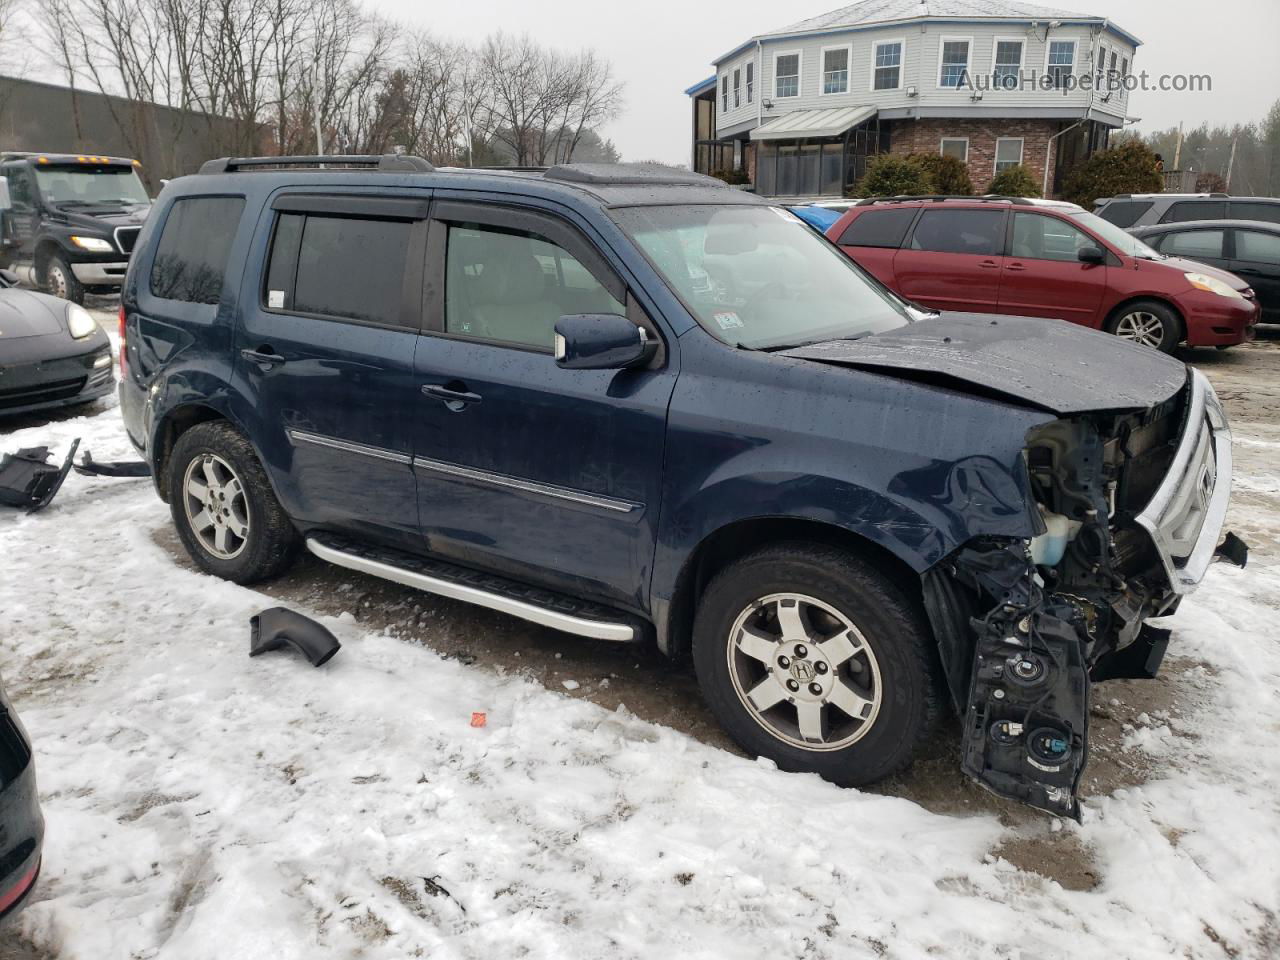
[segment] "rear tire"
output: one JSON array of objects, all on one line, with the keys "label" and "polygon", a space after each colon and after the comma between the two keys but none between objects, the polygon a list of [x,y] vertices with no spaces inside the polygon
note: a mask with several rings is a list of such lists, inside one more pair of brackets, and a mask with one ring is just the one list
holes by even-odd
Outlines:
[{"label": "rear tire", "polygon": [[831,547],[802,543],[772,546],[738,560],[714,577],[702,596],[694,626],[693,656],[699,684],[707,703],[733,739],[751,755],[767,757],[787,771],[812,772],[842,786],[862,786],[904,769],[935,723],[940,701],[931,633],[921,611],[881,574],[853,555]]},{"label": "rear tire", "polygon": [[84,305],[85,288],[77,278],[65,258],[60,254],[55,253],[50,258],[45,268],[45,288],[50,294],[70,301],[79,305]]},{"label": "rear tire", "polygon": [[185,547],[196,564],[207,572],[240,584],[247,584],[277,576],[293,563],[301,540],[278,501],[251,444],[240,432],[224,421],[200,423],[181,435],[175,444],[167,465],[169,501],[173,520]]},{"label": "rear tire", "polygon": [[1182,323],[1176,312],[1163,303],[1152,300],[1141,300],[1121,307],[1108,321],[1106,331],[1126,340],[1171,354],[1183,337]]}]

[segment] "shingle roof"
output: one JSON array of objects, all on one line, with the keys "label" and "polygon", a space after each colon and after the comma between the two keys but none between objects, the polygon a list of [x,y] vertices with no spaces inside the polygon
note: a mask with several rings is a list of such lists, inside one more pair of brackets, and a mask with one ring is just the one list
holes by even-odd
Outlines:
[{"label": "shingle roof", "polygon": [[977,19],[987,18],[1040,19],[1104,19],[1099,16],[1008,0],[861,0],[842,8],[771,31],[764,35],[799,33],[849,26],[856,26],[926,17]]}]

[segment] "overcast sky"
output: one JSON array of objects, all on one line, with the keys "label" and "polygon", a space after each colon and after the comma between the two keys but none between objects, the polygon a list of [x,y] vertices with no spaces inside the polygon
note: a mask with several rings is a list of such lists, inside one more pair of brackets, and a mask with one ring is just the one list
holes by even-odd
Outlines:
[{"label": "overcast sky", "polygon": [[[373,7],[390,16],[420,24],[444,36],[475,41],[498,29],[528,33],[544,44],[570,49],[593,47],[611,60],[626,86],[626,112],[605,130],[627,159],[688,163],[690,150],[690,106],[682,90],[712,74],[710,60],[753,35],[844,6],[839,0],[804,0],[784,5],[772,0],[734,0],[730,4],[691,0],[650,0],[625,5],[591,0],[447,0],[428,4],[417,0],[367,0]],[[1211,93],[1135,92],[1130,99],[1130,113],[1142,119],[1137,128],[1145,132],[1184,122],[1190,128],[1204,122],[1228,124],[1261,119],[1280,94],[1280,0],[1217,0],[1210,4],[1173,0],[1047,0],[1043,5],[1107,16],[1143,41],[1134,66],[1153,74],[1210,74],[1213,80]]]}]

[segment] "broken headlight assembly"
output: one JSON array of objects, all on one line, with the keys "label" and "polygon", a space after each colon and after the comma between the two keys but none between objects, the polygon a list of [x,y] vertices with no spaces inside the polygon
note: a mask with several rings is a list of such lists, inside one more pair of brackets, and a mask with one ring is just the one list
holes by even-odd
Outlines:
[{"label": "broken headlight assembly", "polygon": [[[1171,563],[1165,545],[1174,541],[1151,534],[1150,504],[1178,503],[1182,535],[1200,544],[1218,538],[1222,515],[1201,509],[1194,531],[1185,525],[1188,498],[1216,504],[1225,498],[1230,469],[1229,454],[1214,467],[1212,451],[1227,427],[1207,381],[1195,374],[1186,390],[1149,411],[1092,414],[1043,424],[1028,435],[1024,458],[1033,506],[1034,535],[1022,540],[987,538],[968,543],[925,578],[925,597],[953,697],[964,718],[963,770],[996,793],[1062,816],[1079,817],[1077,791],[1087,758],[1089,696],[1092,683],[1110,679],[1155,677],[1163,658],[1170,632],[1146,624],[1147,619],[1173,613],[1185,591],[1170,577]],[[1217,555],[1240,562],[1247,551],[1230,533]]]}]

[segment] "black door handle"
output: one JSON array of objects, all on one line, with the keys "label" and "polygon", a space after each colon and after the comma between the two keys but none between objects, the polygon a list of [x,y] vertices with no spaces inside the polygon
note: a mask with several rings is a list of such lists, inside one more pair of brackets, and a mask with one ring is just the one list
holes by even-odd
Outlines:
[{"label": "black door handle", "polygon": [[245,359],[255,363],[266,369],[281,365],[286,362],[286,358],[273,352],[270,346],[264,345],[257,350],[247,349],[241,349],[241,356]]},{"label": "black door handle", "polygon": [[442,401],[448,409],[454,412],[460,411],[470,404],[479,403],[482,399],[480,395],[467,390],[464,384],[452,380],[449,384],[425,384],[421,388],[423,394]]}]

